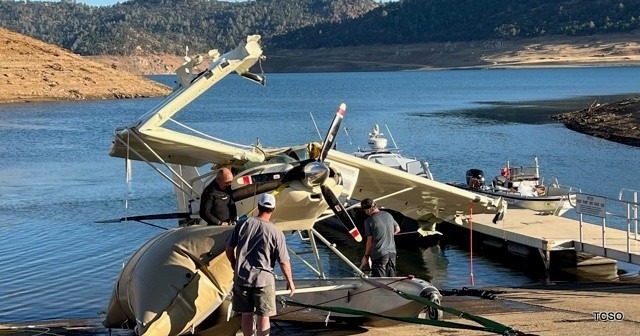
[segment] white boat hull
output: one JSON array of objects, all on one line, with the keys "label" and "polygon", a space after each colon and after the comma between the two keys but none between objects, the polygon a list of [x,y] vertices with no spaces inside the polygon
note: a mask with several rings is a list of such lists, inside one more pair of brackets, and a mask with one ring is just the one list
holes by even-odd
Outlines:
[{"label": "white boat hull", "polygon": [[498,200],[501,197],[508,202],[509,207],[514,207],[528,209],[547,215],[552,215],[561,216],[571,209],[575,203],[575,194],[565,189],[547,186],[545,196],[523,196],[516,192],[495,191],[490,189],[474,189],[462,184],[454,183],[449,183],[461,189],[465,189],[473,192],[491,196]]},{"label": "white boat hull", "polygon": [[545,214],[549,214],[559,216],[561,216],[568,211],[572,207],[568,199],[554,200],[537,199],[525,200],[514,199],[507,197],[504,198],[510,206],[514,206],[520,208],[528,209],[539,212]]}]

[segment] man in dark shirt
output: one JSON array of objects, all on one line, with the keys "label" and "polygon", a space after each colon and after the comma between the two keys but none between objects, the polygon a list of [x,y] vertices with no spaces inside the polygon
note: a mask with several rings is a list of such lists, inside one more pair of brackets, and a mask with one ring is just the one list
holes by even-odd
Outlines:
[{"label": "man in dark shirt", "polygon": [[365,221],[365,229],[366,245],[365,254],[362,260],[362,264],[368,264],[371,258],[371,269],[373,277],[396,277],[396,247],[394,237],[400,230],[399,225],[389,213],[384,211],[380,211],[376,203],[371,198],[367,198],[361,201],[361,207],[369,217]]},{"label": "man in dark shirt", "polygon": [[275,275],[274,268],[277,261],[288,283],[290,291],[290,297],[294,295],[295,287],[293,282],[289,257],[283,232],[270,221],[271,215],[275,208],[275,197],[270,194],[262,194],[258,201],[258,215],[247,219],[244,223],[237,225],[227,242],[225,252],[234,270],[234,280],[232,304],[234,311],[242,313],[242,331],[245,336],[253,335],[253,327],[254,315],[257,316],[256,327],[258,336],[268,335],[270,331],[270,316],[276,315]]},{"label": "man in dark shirt", "polygon": [[206,221],[208,225],[227,225],[234,224],[237,218],[237,211],[235,203],[231,196],[231,184],[233,180],[233,173],[227,168],[221,168],[216,177],[204,190],[201,196],[201,200],[199,213],[201,218]]}]

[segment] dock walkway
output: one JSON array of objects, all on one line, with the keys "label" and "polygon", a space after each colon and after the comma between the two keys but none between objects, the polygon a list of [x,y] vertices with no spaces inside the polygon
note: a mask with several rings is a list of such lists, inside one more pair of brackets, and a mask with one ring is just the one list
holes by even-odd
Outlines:
[{"label": "dock walkway", "polygon": [[496,224],[492,223],[493,215],[489,214],[478,214],[472,216],[472,221],[466,221],[460,225],[467,229],[473,228],[473,232],[479,232],[486,235],[509,242],[515,243],[538,249],[545,253],[558,250],[574,249],[579,252],[584,252],[599,256],[630,263],[640,265],[640,241],[635,237],[635,233],[608,227],[603,231],[602,225],[582,222],[582,241],[580,241],[580,221],[573,219],[549,215],[541,215],[532,210],[524,209],[508,209],[504,219]]}]

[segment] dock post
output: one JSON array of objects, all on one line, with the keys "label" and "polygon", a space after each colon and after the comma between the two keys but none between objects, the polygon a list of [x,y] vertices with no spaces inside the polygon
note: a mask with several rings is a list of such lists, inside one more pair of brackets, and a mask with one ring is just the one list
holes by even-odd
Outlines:
[{"label": "dock post", "polygon": [[606,257],[607,257],[606,241],[606,237],[605,233],[606,229],[606,218],[602,218],[602,238],[603,256]]},{"label": "dock post", "polygon": [[633,205],[634,210],[634,214],[635,230],[635,239],[638,240],[638,194],[637,190],[634,194],[634,207]]},{"label": "dock post", "polygon": [[627,203],[627,240],[626,238],[627,246],[627,253],[630,254],[631,252],[631,204]]},{"label": "dock post", "polygon": [[579,233],[580,251],[583,252],[584,252],[583,241],[583,214],[581,213],[579,213]]},{"label": "dock post", "polygon": [[545,269],[545,284],[547,285],[551,284],[550,263],[550,259],[551,255],[550,254],[549,244],[547,241],[546,248],[547,249],[538,249],[538,251],[542,259]]}]

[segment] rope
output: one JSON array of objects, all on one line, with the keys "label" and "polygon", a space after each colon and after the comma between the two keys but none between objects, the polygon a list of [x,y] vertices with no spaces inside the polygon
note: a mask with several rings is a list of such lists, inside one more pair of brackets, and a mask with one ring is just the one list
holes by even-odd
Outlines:
[{"label": "rope", "polygon": [[457,290],[459,289],[445,290],[441,290],[440,293],[443,296],[471,296],[478,297],[483,299],[494,300],[497,298],[497,294],[505,293],[503,291],[489,290],[470,289],[466,287],[461,288],[463,289]]},{"label": "rope", "polygon": [[140,220],[136,220],[137,222],[153,227],[158,228],[164,230],[168,230],[170,229],[159,225],[154,224]]},{"label": "rope", "polygon": [[473,269],[473,207],[472,203],[469,203],[470,214],[469,218],[470,226],[470,281],[471,287],[475,285]]},{"label": "rope", "polygon": [[363,280],[377,287],[392,291],[404,298],[408,300],[412,300],[433,308],[438,309],[461,318],[470,320],[479,324],[489,329],[488,331],[506,335],[516,333],[518,332],[512,328],[494,321],[478,316],[463,312],[454,308],[443,306],[422,297],[411,294],[405,293],[382,283],[371,279],[372,278],[363,278]]},{"label": "rope", "polygon": [[[257,201],[256,197],[257,193],[257,188],[258,184],[255,184],[254,193],[253,195],[254,199],[254,207],[241,217],[248,217],[258,208],[255,204]],[[288,186],[288,183],[284,183],[281,185],[272,192],[272,195],[275,197],[285,188]]]},{"label": "rope", "polygon": [[405,293],[388,285],[408,278],[402,278],[386,284],[380,282],[372,279],[364,277],[362,280],[372,285],[372,288],[356,293],[350,294],[350,296],[366,293],[372,290],[379,289],[384,289],[392,291],[404,298],[448,313],[458,317],[472,321],[481,325],[476,326],[454,322],[435,320],[431,320],[414,317],[405,317],[391,316],[360,310],[348,308],[332,306],[321,306],[321,305],[346,298],[345,296],[319,303],[316,305],[310,305],[288,299],[282,299],[280,300],[283,305],[297,306],[302,308],[277,316],[281,316],[308,308],[316,309],[343,314],[363,316],[371,316],[416,324],[429,325],[448,328],[474,330],[490,332],[503,335],[524,335],[524,334],[510,327],[494,321],[478,316],[463,312],[451,307],[442,306],[425,298],[411,294]]},{"label": "rope", "polygon": [[449,328],[493,332],[493,333],[504,334],[501,332],[490,328],[470,325],[454,322],[438,320],[432,320],[415,317],[400,317],[381,314],[360,310],[348,308],[331,306],[323,306],[311,305],[289,300],[281,300],[283,305],[300,306],[298,307],[317,309],[336,313],[352,315],[377,317],[404,322],[424,325],[428,325]]},{"label": "rope", "polygon": [[47,327],[31,326],[25,327],[10,327],[10,329],[0,329],[0,335],[10,335],[19,334],[32,333],[32,336],[46,335],[55,336],[64,336],[61,334],[50,332],[51,328]]},{"label": "rope", "polygon": [[[126,146],[127,148],[125,164],[125,197],[124,208],[125,216],[128,216],[129,202],[129,195],[131,194],[132,184],[132,169],[130,155],[131,146],[130,145],[130,129],[127,133],[127,141]],[[127,236],[128,232],[128,221],[129,220],[125,221],[124,237],[124,242],[122,246],[125,247],[128,240]],[[126,252],[124,247],[122,250],[122,268],[124,269],[126,262]]]}]

